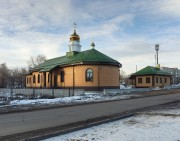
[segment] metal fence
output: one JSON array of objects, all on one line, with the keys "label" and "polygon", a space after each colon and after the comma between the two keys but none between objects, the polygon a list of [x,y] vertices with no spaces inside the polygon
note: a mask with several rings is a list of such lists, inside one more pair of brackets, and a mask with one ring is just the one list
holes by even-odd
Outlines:
[{"label": "metal fence", "polygon": [[[25,88],[21,89],[12,89],[0,88],[0,98],[7,97],[13,97],[18,95],[29,96],[34,98],[38,98],[43,96],[60,97],[66,97],[76,95],[80,95],[87,94],[87,92],[82,89],[28,89]],[[176,89],[180,88],[180,85],[174,85],[172,86],[167,86],[163,88],[140,88],[122,89],[105,89],[101,92],[100,92],[97,93],[105,94],[120,94],[140,92],[146,92],[154,90],[163,90],[172,89]],[[98,94],[96,93],[98,92],[88,92],[91,94]]]},{"label": "metal fence", "polygon": [[80,95],[84,94],[84,90],[80,89],[24,89],[26,88],[22,89],[7,89],[3,88],[5,89],[0,89],[0,96],[13,97],[19,95],[28,96],[26,97],[30,96],[36,98],[42,97],[43,96],[60,97],[66,97],[76,95]]},{"label": "metal fence", "polygon": [[103,93],[106,94],[123,94],[127,93],[128,95],[128,93],[139,92],[145,92],[154,90],[151,88],[132,88],[130,89],[104,89]]},{"label": "metal fence", "polygon": [[173,85],[171,86],[166,86],[162,88],[138,88],[124,89],[104,89],[103,93],[106,94],[124,94],[127,93],[125,94],[131,93],[142,92],[146,92],[156,90],[163,90],[176,89],[180,89],[180,85]]}]

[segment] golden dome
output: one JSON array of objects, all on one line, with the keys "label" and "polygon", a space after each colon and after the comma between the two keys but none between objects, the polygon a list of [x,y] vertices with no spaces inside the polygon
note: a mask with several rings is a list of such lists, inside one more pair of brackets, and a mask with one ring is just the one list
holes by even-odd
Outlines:
[{"label": "golden dome", "polygon": [[73,41],[78,40],[79,41],[80,40],[80,36],[76,33],[76,30],[74,30],[74,32],[70,37],[70,41]]}]

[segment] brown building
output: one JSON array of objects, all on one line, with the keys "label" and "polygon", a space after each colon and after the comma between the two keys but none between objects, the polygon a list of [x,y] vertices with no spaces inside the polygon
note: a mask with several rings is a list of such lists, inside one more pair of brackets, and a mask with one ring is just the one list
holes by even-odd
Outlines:
[{"label": "brown building", "polygon": [[160,68],[149,66],[148,66],[144,68],[139,71],[138,71],[130,76],[130,78],[132,81],[133,85],[137,88],[143,88],[156,87],[160,87],[169,86],[171,83],[171,74],[167,72],[160,69]]},{"label": "brown building", "polygon": [[74,88],[72,89],[81,88],[87,90],[101,90],[105,88],[119,88],[120,84],[119,85],[120,79],[119,81],[120,72],[119,70],[122,65],[117,61],[94,49],[95,45],[93,42],[91,45],[91,50],[81,51],[80,38],[76,33],[75,29],[74,32],[70,37],[69,53],[67,51],[66,55],[48,60],[34,68],[30,70],[30,74],[26,76],[26,87],[29,88]]}]

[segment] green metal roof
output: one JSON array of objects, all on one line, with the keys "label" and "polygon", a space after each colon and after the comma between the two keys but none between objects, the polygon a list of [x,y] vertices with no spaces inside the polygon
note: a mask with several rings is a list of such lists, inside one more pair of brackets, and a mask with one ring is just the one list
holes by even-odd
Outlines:
[{"label": "green metal roof", "polygon": [[131,75],[131,77],[135,76],[144,75],[171,75],[171,74],[156,67],[148,66],[144,68]]},{"label": "green metal roof", "polygon": [[51,59],[46,61],[43,63],[32,69],[32,71],[37,69],[41,71],[42,72],[49,71],[57,66],[71,65],[80,64],[104,64],[115,65],[121,67],[122,65],[117,61],[100,52],[95,49],[92,49],[81,52],[77,53],[77,52],[73,55],[68,56],[68,55],[56,58]]},{"label": "green metal roof", "polygon": [[45,72],[49,71],[58,65],[52,65],[50,66],[44,67],[39,71],[41,72]]}]

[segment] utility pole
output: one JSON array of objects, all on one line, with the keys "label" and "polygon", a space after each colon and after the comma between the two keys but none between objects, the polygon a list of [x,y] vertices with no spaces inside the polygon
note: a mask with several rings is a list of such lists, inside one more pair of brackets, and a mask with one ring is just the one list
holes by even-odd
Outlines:
[{"label": "utility pole", "polygon": [[159,44],[155,44],[156,55],[157,63],[156,65],[158,65],[158,56]]}]

